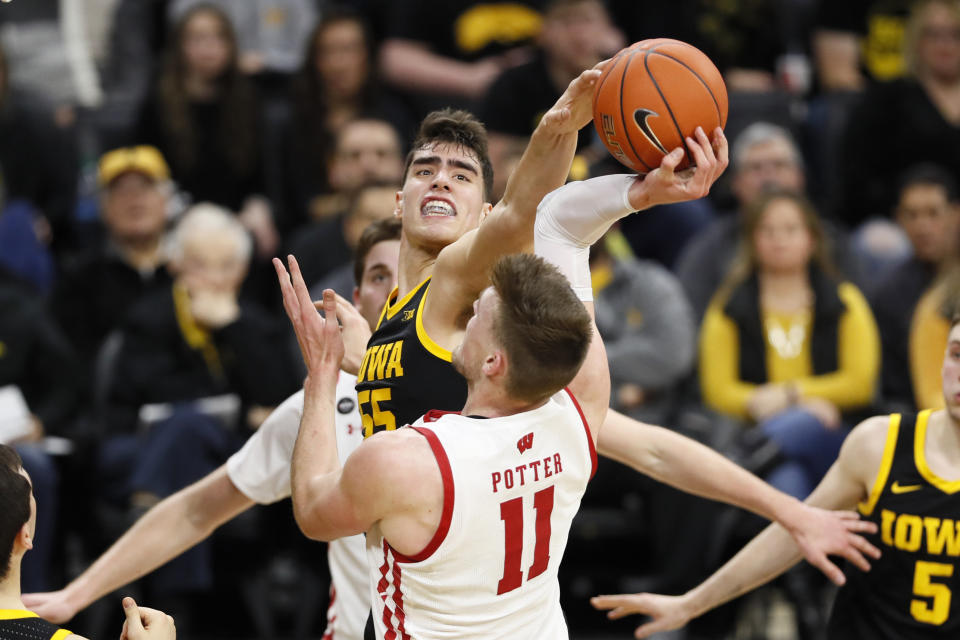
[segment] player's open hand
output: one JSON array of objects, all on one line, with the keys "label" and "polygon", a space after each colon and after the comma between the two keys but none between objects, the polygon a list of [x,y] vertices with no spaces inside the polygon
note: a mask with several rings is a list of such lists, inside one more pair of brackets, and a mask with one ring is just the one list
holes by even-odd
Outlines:
[{"label": "player's open hand", "polygon": [[132,598],[126,597],[121,601],[126,616],[121,635],[119,640],[175,640],[176,634],[174,619],[161,611],[145,607],[139,607]]},{"label": "player's open hand", "polygon": [[842,571],[829,559],[828,555],[842,556],[863,571],[870,571],[870,565],[865,555],[876,560],[881,554],[880,550],[862,537],[859,533],[874,533],[878,530],[875,523],[860,519],[857,513],[850,511],[829,511],[801,503],[801,507],[793,521],[795,524],[787,527],[808,562],[818,568],[833,582],[838,585],[843,585],[846,580]]},{"label": "player's open hand", "polygon": [[540,126],[548,129],[554,133],[572,133],[578,131],[592,120],[593,116],[592,103],[593,89],[601,74],[603,66],[607,61],[597,64],[593,69],[585,70],[569,84],[566,90],[558,100],[544,115],[541,120]]},{"label": "player's open hand", "polygon": [[645,593],[637,594],[603,595],[591,598],[591,604],[598,610],[608,610],[607,618],[612,619],[619,619],[632,614],[641,614],[651,617],[650,621],[638,627],[635,632],[635,638],[645,638],[654,633],[677,629],[686,625],[692,617],[690,607],[685,596],[668,596]]},{"label": "player's open hand", "polygon": [[694,137],[686,137],[687,150],[691,154],[695,167],[677,172],[676,168],[684,158],[684,148],[675,149],[664,157],[659,167],[634,184],[629,193],[630,202],[638,211],[657,205],[693,200],[704,197],[729,164],[729,153],[727,140],[721,128],[714,129],[712,140],[708,138],[702,128],[697,127]]},{"label": "player's open hand", "polygon": [[35,613],[42,618],[56,624],[65,623],[73,618],[79,609],[72,601],[65,588],[57,591],[40,593],[23,594],[22,600],[26,608]]},{"label": "player's open hand", "polygon": [[272,259],[280,283],[285,311],[293,326],[309,376],[326,376],[335,379],[344,355],[344,346],[337,320],[337,304],[335,293],[329,289],[323,291],[323,317],[319,313],[312,300],[296,260],[293,256],[288,255],[289,274],[279,258]]},{"label": "player's open hand", "polygon": [[[353,304],[338,294],[334,294],[336,299],[337,317],[340,324],[341,334],[345,349],[344,357],[341,366],[342,370],[353,375],[358,373],[371,334],[370,325]],[[322,308],[322,301],[314,303],[316,307]]]}]

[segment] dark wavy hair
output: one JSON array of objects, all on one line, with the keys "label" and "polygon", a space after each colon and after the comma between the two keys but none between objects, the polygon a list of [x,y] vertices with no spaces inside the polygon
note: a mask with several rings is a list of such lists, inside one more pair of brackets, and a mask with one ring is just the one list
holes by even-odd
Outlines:
[{"label": "dark wavy hair", "polygon": [[437,143],[445,143],[454,145],[473,153],[481,166],[485,197],[488,202],[492,199],[493,180],[494,174],[489,154],[487,132],[483,124],[469,111],[446,108],[428,114],[422,122],[411,149],[407,156],[403,174],[406,178],[416,152]]},{"label": "dark wavy hair", "polygon": [[15,450],[7,445],[0,444],[0,555],[4,559],[0,564],[0,581],[8,577],[13,551],[13,545],[17,535],[30,516],[30,496],[32,490],[29,481],[19,472],[22,468],[22,460]]},{"label": "dark wavy hair", "polygon": [[220,123],[219,142],[232,169],[242,175],[252,172],[257,164],[256,132],[258,128],[256,104],[252,85],[242,74],[238,65],[238,48],[236,35],[229,17],[217,6],[206,4],[199,4],[189,10],[177,21],[168,43],[159,83],[159,106],[164,127],[172,139],[172,160],[180,167],[188,171],[193,169],[199,160],[196,156],[196,124],[191,118],[190,103],[185,84],[187,68],[183,47],[186,29],[192,19],[201,14],[209,14],[217,19],[230,47],[230,57],[227,67],[218,79],[218,100],[226,106]]}]

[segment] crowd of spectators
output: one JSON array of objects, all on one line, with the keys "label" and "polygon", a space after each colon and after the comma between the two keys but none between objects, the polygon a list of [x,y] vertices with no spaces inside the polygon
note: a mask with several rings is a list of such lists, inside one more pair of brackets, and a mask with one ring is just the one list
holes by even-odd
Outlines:
[{"label": "crowd of spectators", "polygon": [[[938,363],[960,288],[960,11],[959,0],[675,0],[667,4],[623,0],[402,1],[370,0],[95,0],[16,0],[0,4],[0,416],[0,441],[16,445],[39,495],[38,546],[23,564],[26,592],[58,587],[73,561],[89,559],[119,531],[98,524],[116,513],[121,525],[223,462],[300,382],[301,368],[283,316],[269,258],[287,250],[297,255],[309,285],[352,292],[351,255],[365,224],[390,215],[412,135],[428,110],[449,105],[473,109],[489,129],[497,198],[539,118],[575,76],[631,42],[648,37],[677,37],[700,47],[718,64],[730,92],[731,169],[710,198],[633,215],[594,246],[591,255],[598,326],[605,339],[612,377],[611,407],[689,433],[746,463],[767,452],[752,469],[789,494],[804,498],[834,460],[847,431],[864,415],[942,406]],[[208,591],[214,582],[209,547],[200,547],[155,576],[151,589],[178,594]],[[581,132],[571,180],[622,171],[590,126]],[[592,518],[591,504],[615,505],[628,518],[639,517],[628,501],[590,492],[582,518]],[[657,488],[626,481],[621,492],[655,506]],[[652,545],[664,554],[691,552],[660,541]],[[71,534],[85,541],[65,552]]]}]

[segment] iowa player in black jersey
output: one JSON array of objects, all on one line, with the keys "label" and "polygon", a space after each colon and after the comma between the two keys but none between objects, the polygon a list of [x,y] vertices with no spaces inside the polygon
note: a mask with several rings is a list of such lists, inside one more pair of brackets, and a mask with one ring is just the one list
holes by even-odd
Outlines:
[{"label": "iowa player in black jersey", "polygon": [[[28,550],[32,548],[36,522],[36,505],[29,476],[24,470],[19,456],[12,447],[0,443],[0,640],[86,640],[68,630],[59,628],[26,609],[21,599],[20,582],[21,561]],[[127,619],[120,640],[175,640],[176,634],[172,618],[158,611],[137,606],[132,598],[124,598],[123,605]]]},{"label": "iowa player in black jersey", "polygon": [[[853,570],[846,585],[838,593],[828,627],[829,640],[869,639],[874,640],[953,639],[960,637],[960,316],[954,317],[942,366],[942,388],[945,410],[874,417],[859,424],[848,437],[838,459],[807,502],[830,509],[857,507],[864,517],[877,524],[880,531],[869,539],[883,552],[868,575]],[[597,597],[594,605],[611,610],[611,618],[640,612],[655,618],[638,629],[638,637],[678,627],[706,611],[780,575],[799,559],[799,553],[784,532],[773,525],[748,544],[738,555],[698,587],[679,597],[644,594]]]}]

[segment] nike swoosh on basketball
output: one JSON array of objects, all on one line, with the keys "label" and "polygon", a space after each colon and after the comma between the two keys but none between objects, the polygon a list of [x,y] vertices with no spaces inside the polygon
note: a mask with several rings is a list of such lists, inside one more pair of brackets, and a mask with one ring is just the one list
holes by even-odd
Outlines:
[{"label": "nike swoosh on basketball", "polygon": [[668,152],[649,126],[647,120],[650,116],[659,117],[659,114],[651,110],[644,108],[637,108],[634,113],[634,118],[641,131],[648,141],[663,153],[667,154]]},{"label": "nike swoosh on basketball", "polygon": [[916,491],[922,489],[922,484],[908,485],[901,485],[896,481],[892,484],[891,489],[892,493],[897,494],[901,494]]}]

